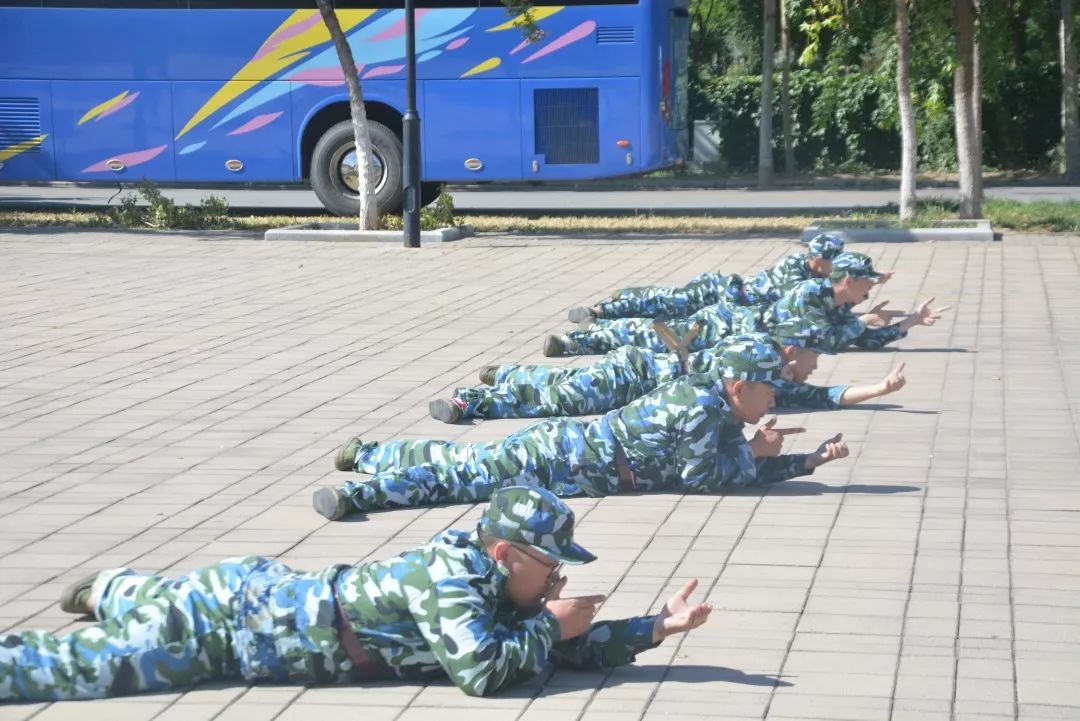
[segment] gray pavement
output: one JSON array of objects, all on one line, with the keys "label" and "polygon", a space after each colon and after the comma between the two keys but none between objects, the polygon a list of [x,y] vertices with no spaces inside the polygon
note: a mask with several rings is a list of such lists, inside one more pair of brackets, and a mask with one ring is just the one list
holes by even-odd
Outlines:
[{"label": "gray pavement", "polygon": [[[1080,238],[1010,237],[1003,243],[898,244],[860,247],[897,275],[880,293],[903,308],[930,294],[955,308],[939,326],[918,329],[894,349],[824,358],[817,383],[874,382],[900,360],[908,362],[909,385],[884,402],[836,412],[795,413],[790,420],[809,429],[789,441],[796,452],[842,430],[853,455],[802,480],[720,496],[657,495],[574,500],[582,539],[602,560],[569,571],[571,591],[610,593],[602,617],[644,613],[692,576],[717,608],[706,627],[643,654],[635,666],[606,673],[561,672],[490,699],[472,699],[443,684],[332,688],[211,686],[189,691],[98,702],[0,707],[0,720],[60,721],[90,716],[127,721],[302,719],[348,715],[369,719],[584,719],[590,721],[722,719],[934,720],[1080,719],[1080,496],[1075,475],[1080,462]],[[0,630],[81,626],[57,607],[59,589],[91,570],[122,565],[174,574],[237,553],[274,555],[303,569],[395,553],[448,526],[469,527],[480,509],[458,506],[370,514],[365,522],[328,524],[310,509],[311,490],[341,477],[331,469],[335,447],[354,432],[372,439],[406,436],[480,440],[503,436],[525,420],[447,426],[426,417],[427,400],[473,380],[481,364],[500,361],[539,361],[542,335],[566,327],[566,309],[630,284],[686,280],[704,268],[750,272],[798,247],[789,240],[724,241],[483,237],[416,251],[365,244],[262,242],[243,234],[0,233]]]},{"label": "gray pavement", "polygon": [[[550,189],[543,186],[527,189],[502,189],[498,186],[451,189],[456,209],[464,213],[610,213],[651,212],[664,214],[767,215],[796,212],[810,214],[844,210],[882,208],[898,201],[895,189],[863,188],[782,189],[761,191],[754,189],[610,189],[603,185],[585,185],[575,189]],[[201,199],[211,194],[224,197],[233,208],[263,211],[314,212],[322,207],[313,192],[306,188],[272,189],[163,189],[164,193],[181,204],[197,205]],[[98,207],[118,203],[117,187],[0,185],[0,209]],[[1025,200],[1080,200],[1080,186],[1021,186],[987,187],[986,197]],[[956,199],[956,188],[941,186],[920,189],[920,197]]]}]

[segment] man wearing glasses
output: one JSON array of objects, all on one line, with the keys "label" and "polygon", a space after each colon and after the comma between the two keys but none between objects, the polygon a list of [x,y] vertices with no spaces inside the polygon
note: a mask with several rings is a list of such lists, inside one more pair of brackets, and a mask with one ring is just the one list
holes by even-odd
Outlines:
[{"label": "man wearing glasses", "polygon": [[63,637],[38,630],[0,637],[0,701],[85,699],[188,687],[217,679],[315,684],[397,679],[419,682],[447,677],[468,695],[486,695],[555,666],[590,669],[623,665],[669,636],[701,626],[712,607],[687,601],[698,582],[692,580],[655,615],[593,623],[602,596],[563,598],[562,564],[588,564],[596,557],[573,540],[574,514],[563,502],[543,488],[507,487],[495,495],[474,532],[447,530],[423,546],[386,561],[334,566],[315,573],[298,572],[268,558],[248,557],[227,560],[174,580],[120,569],[95,574],[67,588],[60,599],[64,611],[94,615],[100,622]]},{"label": "man wearing glasses", "polygon": [[744,423],[757,423],[774,404],[773,382],[792,375],[776,343],[761,336],[746,336],[725,346],[712,373],[687,375],[591,422],[565,416],[532,424],[504,439],[483,444],[404,440],[365,443],[353,438],[336,456],[337,469],[376,474],[365,482],[346,481],[343,486],[318,488],[312,499],[316,511],[334,521],[351,513],[428,504],[485,501],[498,487],[525,483],[547,488],[559,496],[598,496],[639,491],[716,492],[728,487],[772,483],[813,472],[816,467],[849,454],[839,434],[821,444],[813,454],[780,455],[784,435],[802,429],[774,429],[775,418],[761,426],[749,442],[743,435]]}]

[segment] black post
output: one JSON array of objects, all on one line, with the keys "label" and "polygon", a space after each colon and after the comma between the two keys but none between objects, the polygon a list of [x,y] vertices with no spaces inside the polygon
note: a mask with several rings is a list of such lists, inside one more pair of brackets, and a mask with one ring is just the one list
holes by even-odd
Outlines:
[{"label": "black post", "polygon": [[403,226],[405,247],[420,247],[420,119],[416,110],[415,7],[415,0],[405,0],[406,30],[406,65],[407,69],[406,82],[407,94],[405,114],[403,118],[404,162],[403,174],[404,206]]}]

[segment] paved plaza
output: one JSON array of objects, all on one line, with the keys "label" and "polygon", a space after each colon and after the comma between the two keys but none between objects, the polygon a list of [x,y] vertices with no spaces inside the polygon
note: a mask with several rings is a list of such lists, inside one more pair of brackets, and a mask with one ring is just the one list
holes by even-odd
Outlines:
[{"label": "paved plaza", "polygon": [[[560,672],[487,699],[470,698],[448,684],[315,688],[218,684],[197,690],[102,701],[0,706],[0,721],[83,719],[118,721],[302,721],[308,719],[678,721],[693,719],[947,720],[1080,718],[1080,238],[1007,236],[1003,243],[929,243],[856,246],[897,276],[878,292],[904,310],[931,294],[954,311],[884,351],[825,357],[813,382],[877,382],[899,361],[907,361],[908,386],[899,393],[851,410],[787,414],[780,425],[806,425],[808,433],[787,437],[792,451],[805,451],[842,430],[853,454],[803,479],[722,496],[643,495],[573,500],[582,540],[601,560],[569,571],[568,592],[609,594],[601,619],[646,613],[693,576],[716,609],[706,626],[642,654],[636,665],[605,673]],[[263,242],[246,235],[28,232],[0,234],[0,631],[78,627],[56,602],[62,587],[90,571],[122,565],[177,574],[233,554],[264,554],[305,569],[390,555],[421,543],[443,528],[475,525],[480,507],[453,506],[370,514],[352,522],[328,523],[311,509],[312,489],[341,479],[332,454],[351,434],[374,440],[401,436],[487,441],[528,423],[508,419],[449,426],[427,417],[427,401],[460,385],[472,385],[484,363],[539,361],[542,336],[568,328],[565,311],[623,286],[687,280],[704,269],[752,272],[799,247],[789,239],[712,239],[485,237],[410,252],[391,244]]]}]

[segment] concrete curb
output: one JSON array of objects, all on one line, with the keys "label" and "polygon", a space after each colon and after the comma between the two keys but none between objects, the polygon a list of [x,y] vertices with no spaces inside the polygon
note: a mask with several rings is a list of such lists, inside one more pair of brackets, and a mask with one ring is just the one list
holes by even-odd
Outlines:
[{"label": "concrete curb", "polygon": [[[385,230],[363,231],[356,228],[354,223],[308,223],[270,229],[264,232],[263,240],[358,242],[386,242],[403,243],[403,233],[399,230]],[[421,244],[433,244],[447,242],[474,235],[473,225],[462,225],[421,232],[420,237]]]},{"label": "concrete curb", "polygon": [[846,242],[902,242],[958,240],[963,241],[992,241],[996,239],[988,219],[940,221],[940,227],[916,228],[905,228],[885,225],[873,226],[864,222],[852,221],[851,226],[831,221],[823,226],[819,220],[815,220],[802,233],[800,239],[804,243],[824,232],[838,235]]}]

